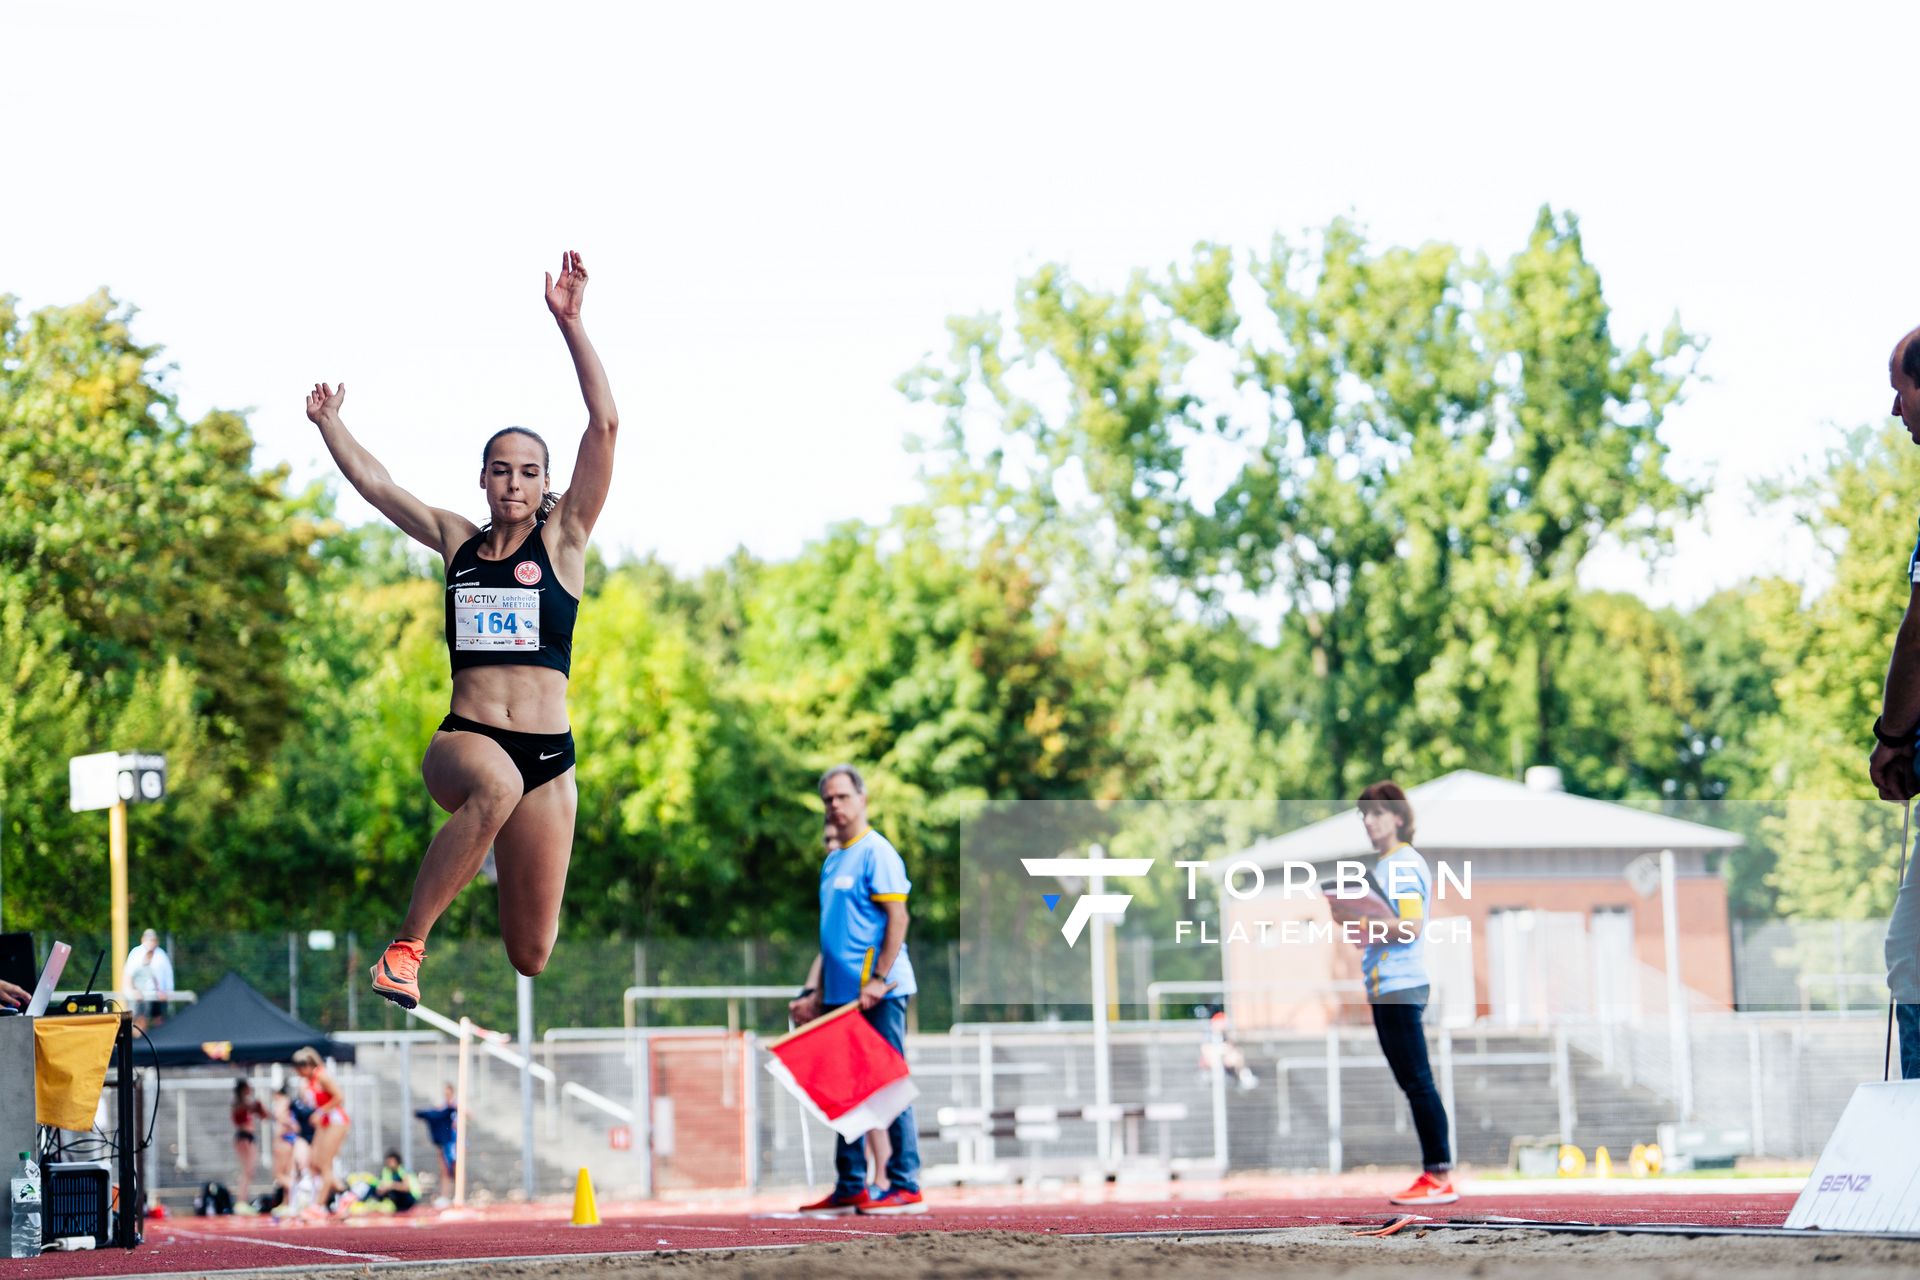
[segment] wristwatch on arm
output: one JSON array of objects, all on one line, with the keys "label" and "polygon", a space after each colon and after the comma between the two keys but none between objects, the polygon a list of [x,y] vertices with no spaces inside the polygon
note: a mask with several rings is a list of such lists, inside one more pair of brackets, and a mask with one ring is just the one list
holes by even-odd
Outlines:
[{"label": "wristwatch on arm", "polygon": [[1912,749],[1916,744],[1916,734],[1911,730],[1904,734],[1892,734],[1885,730],[1883,717],[1876,717],[1872,729],[1873,734],[1881,745],[1894,749]]}]

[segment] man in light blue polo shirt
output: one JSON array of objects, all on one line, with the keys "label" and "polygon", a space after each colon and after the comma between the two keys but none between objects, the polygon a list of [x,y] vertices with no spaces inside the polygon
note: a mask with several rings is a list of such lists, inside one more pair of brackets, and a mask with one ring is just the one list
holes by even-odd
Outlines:
[{"label": "man in light blue polo shirt", "polygon": [[[857,1001],[864,1017],[895,1049],[903,1053],[907,1000],[917,989],[905,943],[910,885],[902,859],[890,843],[867,825],[865,783],[854,766],[842,764],[827,771],[819,784],[827,822],[841,845],[827,854],[820,878],[820,948],[801,994],[788,1006],[796,1024],[810,1021],[829,1009]],[[867,1191],[865,1142],[837,1140],[836,1185],[829,1197],[801,1209],[816,1216],[919,1214],[926,1211],[918,1186],[919,1157],[914,1112],[910,1106],[887,1128],[892,1150],[886,1169],[888,1190],[876,1198]]]}]

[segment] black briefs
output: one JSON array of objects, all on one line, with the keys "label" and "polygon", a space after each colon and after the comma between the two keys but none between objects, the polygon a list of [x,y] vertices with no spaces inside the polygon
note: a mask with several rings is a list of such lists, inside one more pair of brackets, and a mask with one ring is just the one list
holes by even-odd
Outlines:
[{"label": "black briefs", "polygon": [[575,744],[570,730],[555,734],[537,734],[507,730],[449,713],[438,727],[442,732],[467,732],[481,735],[498,743],[506,752],[519,771],[523,782],[523,794],[528,793],[563,774],[575,764]]}]

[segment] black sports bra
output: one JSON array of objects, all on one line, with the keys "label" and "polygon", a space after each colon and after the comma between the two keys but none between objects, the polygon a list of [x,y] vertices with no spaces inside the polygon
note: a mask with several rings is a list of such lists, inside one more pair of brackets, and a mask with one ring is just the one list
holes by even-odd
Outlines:
[{"label": "black sports bra", "polygon": [[533,665],[569,673],[573,633],[579,602],[559,584],[543,542],[544,519],[537,524],[511,556],[502,560],[483,560],[478,553],[484,531],[461,546],[446,567],[445,634],[453,673],[482,665]]}]

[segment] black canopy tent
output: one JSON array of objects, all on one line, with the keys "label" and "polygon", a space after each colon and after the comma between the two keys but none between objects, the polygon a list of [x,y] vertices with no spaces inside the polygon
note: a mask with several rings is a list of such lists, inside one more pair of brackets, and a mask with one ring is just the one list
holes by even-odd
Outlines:
[{"label": "black canopy tent", "polygon": [[324,1057],[348,1062],[355,1061],[355,1046],[333,1040],[274,1005],[236,973],[229,971],[216,985],[183,1010],[135,1041],[136,1065],[170,1067],[285,1062],[302,1046],[312,1046]]}]

